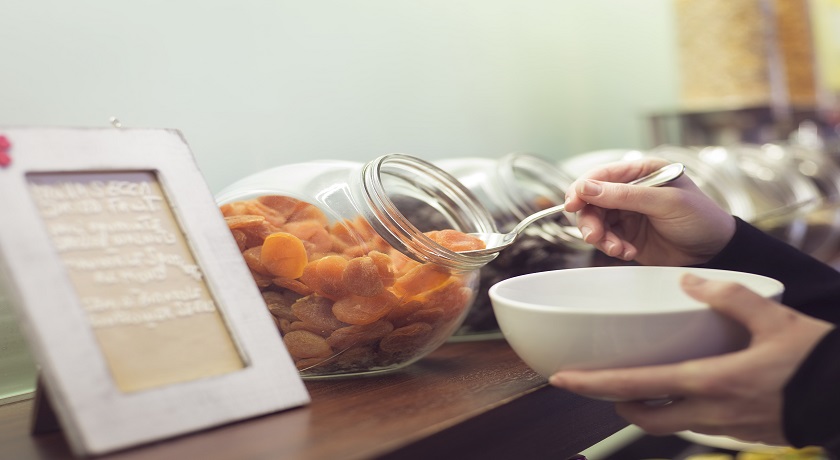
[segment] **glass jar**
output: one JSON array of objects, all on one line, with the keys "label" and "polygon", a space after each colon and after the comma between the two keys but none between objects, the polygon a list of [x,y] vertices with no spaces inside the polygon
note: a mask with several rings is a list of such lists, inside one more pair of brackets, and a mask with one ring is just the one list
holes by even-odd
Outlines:
[{"label": "glass jar", "polygon": [[[492,216],[465,187],[454,178],[433,165],[412,156],[391,153],[366,163],[331,160],[312,161],[281,166],[248,176],[222,190],[215,196],[291,355],[304,378],[366,374],[390,371],[409,365],[443,344],[462,323],[476,293],[479,269],[496,256],[465,255],[455,251],[463,245],[471,245],[478,241],[464,233],[497,232]],[[422,207],[435,217],[419,221],[402,211],[407,206]]]},{"label": "glass jar", "polygon": [[756,210],[741,178],[741,173],[736,164],[729,159],[725,151],[718,151],[706,148],[695,148],[667,145],[661,145],[646,152],[646,155],[681,163],[686,166],[686,173],[702,191],[720,206],[731,214],[751,222],[755,217]]},{"label": "glass jar", "polygon": [[[566,190],[574,180],[551,161],[534,154],[516,152],[497,158],[467,157],[438,160],[434,163],[451,174],[467,187],[490,212],[501,232],[508,232],[524,218],[538,211],[564,202]],[[590,265],[594,249],[583,241],[579,230],[573,223],[573,214],[566,213],[540,220],[528,227],[510,247],[501,252],[499,256],[481,269],[479,290],[476,299],[456,337],[478,336],[500,334],[487,290],[501,280],[528,273],[586,266]]]},{"label": "glass jar", "polygon": [[796,170],[815,185],[820,194],[820,204],[807,212],[808,229],[802,245],[803,251],[826,263],[836,263],[840,240],[840,167],[825,150],[795,143],[781,145],[787,152]]},{"label": "glass jar", "polygon": [[803,247],[808,231],[807,214],[821,204],[820,192],[812,181],[800,174],[791,158],[783,148],[774,144],[755,145],[751,144],[740,144],[724,147],[707,147],[700,152],[701,158],[708,161],[722,159],[717,165],[729,164],[735,166],[740,174],[739,178],[749,196],[755,211],[749,222],[757,227],[797,248]]}]

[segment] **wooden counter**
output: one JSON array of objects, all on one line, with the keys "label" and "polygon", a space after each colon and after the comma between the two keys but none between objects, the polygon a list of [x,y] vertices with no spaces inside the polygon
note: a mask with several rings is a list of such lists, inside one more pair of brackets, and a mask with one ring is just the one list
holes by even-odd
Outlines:
[{"label": "wooden counter", "polygon": [[[399,372],[377,376],[306,381],[312,400],[310,405],[101,457],[109,459],[130,460],[200,459],[204,460],[287,459],[401,459],[457,458],[462,459],[548,458],[564,460],[627,426],[613,411],[611,404],[579,397],[552,387],[532,371],[516,356],[503,339],[448,343],[427,357]],[[60,433],[32,436],[28,432],[32,400],[0,406],[0,458],[17,460],[70,458],[68,447]]]}]

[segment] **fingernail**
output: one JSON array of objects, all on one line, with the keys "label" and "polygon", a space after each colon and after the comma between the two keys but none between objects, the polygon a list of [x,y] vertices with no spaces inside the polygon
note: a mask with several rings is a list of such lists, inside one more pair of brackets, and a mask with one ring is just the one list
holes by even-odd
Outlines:
[{"label": "fingernail", "polygon": [[593,196],[601,193],[602,189],[600,184],[591,180],[584,180],[579,188],[579,192],[583,195]]},{"label": "fingernail", "polygon": [[584,241],[587,241],[589,236],[592,232],[591,228],[587,226],[582,226],[580,229]]},{"label": "fingernail", "polygon": [[704,278],[688,273],[686,273],[682,278],[683,285],[691,286],[695,286],[700,285],[706,282]]},{"label": "fingernail", "polygon": [[614,250],[616,246],[617,245],[613,242],[607,242],[606,244],[605,242],[605,247],[607,255],[612,256],[614,256]]},{"label": "fingernail", "polygon": [[622,259],[625,260],[631,260],[632,258],[631,250],[627,249],[622,255]]},{"label": "fingernail", "polygon": [[571,200],[571,196],[569,195],[565,196],[564,205],[568,205],[569,204]]},{"label": "fingernail", "polygon": [[549,383],[554,386],[560,386],[564,383],[564,379],[560,375],[556,374],[549,377]]}]

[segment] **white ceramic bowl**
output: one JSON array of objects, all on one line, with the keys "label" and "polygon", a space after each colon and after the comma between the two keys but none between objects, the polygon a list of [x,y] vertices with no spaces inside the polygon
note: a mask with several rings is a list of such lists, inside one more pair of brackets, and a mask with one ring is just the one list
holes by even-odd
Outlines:
[{"label": "white ceramic bowl", "polygon": [[784,285],[773,279],[748,273],[698,268],[673,267],[618,266],[614,267],[593,267],[534,273],[506,279],[492,286],[489,292],[495,315],[504,336],[516,353],[535,371],[545,377],[564,369],[597,369],[662,364],[725,353],[743,348],[750,338],[743,326],[712,310],[706,305],[689,297],[679,286],[680,277],[688,272],[710,279],[737,282],[763,296],[780,300]]}]

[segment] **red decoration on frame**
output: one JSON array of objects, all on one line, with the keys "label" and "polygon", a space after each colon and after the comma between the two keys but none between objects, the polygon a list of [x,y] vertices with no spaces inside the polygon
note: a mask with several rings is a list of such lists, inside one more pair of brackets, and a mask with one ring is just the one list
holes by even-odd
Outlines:
[{"label": "red decoration on frame", "polygon": [[0,167],[8,167],[11,163],[12,160],[9,154],[9,150],[11,149],[11,144],[9,140],[4,136],[0,135]]}]

